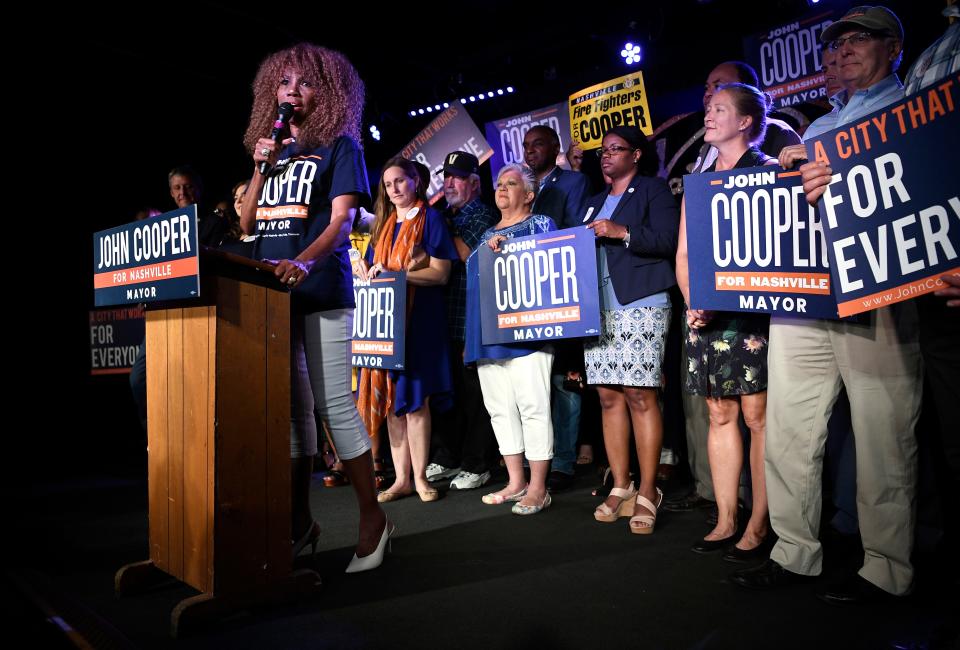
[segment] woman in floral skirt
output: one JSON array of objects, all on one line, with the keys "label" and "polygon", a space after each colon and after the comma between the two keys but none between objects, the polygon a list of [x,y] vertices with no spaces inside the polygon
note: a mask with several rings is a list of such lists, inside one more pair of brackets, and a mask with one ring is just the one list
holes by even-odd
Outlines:
[{"label": "woman in floral skirt", "polygon": [[[686,318],[687,392],[705,397],[709,410],[708,453],[719,518],[714,529],[692,546],[693,552],[704,553],[727,549],[723,559],[733,562],[746,562],[764,557],[770,544],[764,469],[764,448],[769,314],[729,312],[711,312],[699,309],[688,309]],[[759,151],[755,145],[763,139],[770,97],[750,85],[735,83],[721,87],[712,97],[705,115],[705,141],[718,149],[718,159],[708,172],[747,168],[777,163]],[[738,541],[737,502],[739,481],[743,463],[743,443],[739,426],[741,412],[751,434],[750,457],[753,508],[751,516]],[[682,206],[680,236],[677,257],[677,280],[686,301],[690,303],[686,235],[686,220],[708,219],[710,215],[687,213],[685,202]]]}]

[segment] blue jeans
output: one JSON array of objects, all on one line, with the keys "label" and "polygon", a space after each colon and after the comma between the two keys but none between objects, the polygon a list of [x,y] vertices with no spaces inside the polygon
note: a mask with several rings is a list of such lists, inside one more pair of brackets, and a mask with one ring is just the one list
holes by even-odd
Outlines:
[{"label": "blue jeans", "polygon": [[563,387],[564,375],[552,374],[551,381],[553,390],[551,397],[551,413],[554,431],[554,453],[551,470],[574,475],[581,406],[581,397],[579,393],[567,391]]}]

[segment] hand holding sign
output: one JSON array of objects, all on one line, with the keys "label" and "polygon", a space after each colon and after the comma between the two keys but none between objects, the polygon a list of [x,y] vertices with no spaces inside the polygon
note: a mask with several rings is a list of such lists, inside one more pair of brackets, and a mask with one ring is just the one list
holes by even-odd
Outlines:
[{"label": "hand holding sign", "polygon": [[598,219],[586,226],[593,231],[596,237],[602,237],[612,239],[617,239],[622,240],[626,238],[627,228],[608,219]]},{"label": "hand holding sign", "polygon": [[377,277],[384,269],[383,264],[377,263],[370,266],[366,271],[363,279],[367,281],[371,280]]},{"label": "hand holding sign", "polygon": [[566,152],[566,158],[572,171],[580,171],[583,163],[584,153],[582,147],[575,143],[571,143]]},{"label": "hand holding sign", "polygon": [[791,169],[796,162],[807,160],[807,155],[806,146],[802,143],[784,147],[780,152],[778,156],[778,164],[785,169]]},{"label": "hand holding sign", "polygon": [[362,280],[365,280],[367,276],[367,267],[366,263],[362,258],[359,251],[355,248],[350,248],[349,255],[351,263],[351,270],[353,276]]},{"label": "hand holding sign", "polygon": [[[815,162],[806,162],[800,167],[806,199],[809,205],[815,207],[817,202],[820,198],[832,179],[832,170],[823,162],[813,161]],[[799,162],[808,160],[806,146],[805,144],[797,144],[784,147],[778,157],[779,165],[785,169],[789,169]]]},{"label": "hand holding sign", "polygon": [[488,240],[487,245],[495,252],[500,252],[500,244],[508,239],[505,235],[494,235]]},{"label": "hand holding sign", "polygon": [[815,161],[806,163],[800,167],[802,181],[807,203],[815,208],[817,203],[832,180],[832,169],[824,162]]},{"label": "hand holding sign", "polygon": [[688,309],[686,314],[687,324],[690,329],[698,330],[706,326],[713,319],[715,312],[710,310],[694,309]]},{"label": "hand holding sign", "polygon": [[944,297],[948,298],[946,303],[948,307],[960,307],[960,274],[947,274],[939,278],[949,287],[935,291],[935,295],[939,297]]}]

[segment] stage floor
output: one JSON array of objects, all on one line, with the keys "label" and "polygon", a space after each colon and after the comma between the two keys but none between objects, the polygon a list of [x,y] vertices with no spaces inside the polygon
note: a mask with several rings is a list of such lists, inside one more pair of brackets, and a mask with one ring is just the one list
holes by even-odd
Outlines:
[{"label": "stage floor", "polygon": [[[9,495],[19,516],[5,542],[5,600],[11,597],[14,628],[23,628],[50,645],[62,640],[44,620],[58,618],[90,646],[100,648],[403,648],[586,648],[615,645],[627,648],[937,648],[938,638],[956,632],[958,604],[955,583],[950,594],[934,566],[922,565],[916,593],[901,603],[845,608],[830,607],[813,596],[817,586],[859,566],[857,543],[830,542],[826,549],[826,569],[821,581],[769,593],[749,593],[730,584],[726,576],[738,567],[721,561],[719,554],[697,556],[688,547],[708,530],[703,511],[682,514],[662,513],[653,536],[630,535],[626,518],[614,524],[595,523],[591,514],[599,499],[589,495],[600,479],[592,474],[581,476],[573,489],[556,495],[552,507],[538,516],[517,517],[505,506],[486,506],[479,499],[486,489],[446,493],[439,502],[424,504],[413,497],[385,505],[389,517],[399,526],[392,553],[380,570],[347,576],[343,571],[352,554],[358,520],[351,488],[326,489],[315,475],[312,506],[323,531],[316,559],[302,555],[296,566],[316,567],[324,582],[318,596],[287,607],[241,613],[193,637],[173,641],[168,634],[170,610],[182,599],[197,592],[174,584],[139,596],[118,599],[113,592],[113,575],[121,565],[147,559],[146,482],[138,479],[85,478],[18,489]],[[675,493],[684,486],[667,485]]]}]

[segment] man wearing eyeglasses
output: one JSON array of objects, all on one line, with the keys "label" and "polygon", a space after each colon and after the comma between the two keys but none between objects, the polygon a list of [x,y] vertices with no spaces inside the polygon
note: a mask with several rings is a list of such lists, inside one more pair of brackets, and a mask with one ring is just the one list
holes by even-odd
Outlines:
[{"label": "man wearing eyeglasses", "polygon": [[[757,589],[777,587],[821,574],[823,552],[819,539],[822,461],[828,419],[842,385],[846,388],[850,403],[857,459],[857,506],[865,558],[858,575],[820,591],[817,596],[829,603],[853,603],[906,595],[913,584],[912,552],[917,468],[914,429],[920,411],[921,367],[917,333],[916,305],[910,301],[873,311],[866,318],[842,321],[771,317],[767,422],[766,473],[771,523],[779,539],[764,565],[734,573],[730,578],[741,586]],[[811,123],[804,136],[808,139],[858,119],[905,97],[903,87],[895,73],[902,57],[903,29],[897,16],[883,6],[859,6],[823,31],[821,39],[837,55],[838,77],[845,90],[832,97],[833,111]],[[809,162],[801,166],[807,202],[816,205],[832,175],[823,163]],[[784,149],[779,158],[785,168],[807,157],[802,144]]]}]

